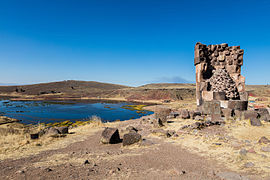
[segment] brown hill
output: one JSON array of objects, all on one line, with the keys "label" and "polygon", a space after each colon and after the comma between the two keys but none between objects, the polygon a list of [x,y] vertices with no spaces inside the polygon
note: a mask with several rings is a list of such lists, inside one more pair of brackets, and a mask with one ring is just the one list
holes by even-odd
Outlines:
[{"label": "brown hill", "polygon": [[63,95],[74,96],[74,97],[78,96],[82,97],[83,96],[97,96],[100,94],[105,94],[119,89],[128,88],[127,86],[113,84],[97,82],[93,81],[82,81],[68,80],[66,81],[55,82],[47,83],[43,83],[30,85],[12,86],[0,86],[0,92],[1,94],[24,95],[36,95],[40,96],[45,95],[52,95],[59,96]]}]

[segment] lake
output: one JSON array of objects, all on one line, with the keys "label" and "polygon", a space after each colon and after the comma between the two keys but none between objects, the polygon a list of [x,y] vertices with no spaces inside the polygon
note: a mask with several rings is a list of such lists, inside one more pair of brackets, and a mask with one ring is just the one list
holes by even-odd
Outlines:
[{"label": "lake", "polygon": [[25,124],[51,123],[59,122],[69,120],[73,122],[79,121],[83,121],[88,119],[94,115],[99,116],[103,122],[110,122],[118,120],[122,121],[124,120],[140,118],[141,116],[148,115],[154,113],[150,111],[140,110],[139,111],[128,105],[135,105],[131,103],[121,102],[114,103],[102,102],[80,101],[18,101],[0,100],[0,115],[2,115],[20,120]]}]

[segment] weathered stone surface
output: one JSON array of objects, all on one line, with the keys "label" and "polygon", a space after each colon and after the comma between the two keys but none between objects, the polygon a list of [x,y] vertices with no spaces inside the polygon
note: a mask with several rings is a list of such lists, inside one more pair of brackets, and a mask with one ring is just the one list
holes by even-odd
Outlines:
[{"label": "weathered stone surface", "polygon": [[226,100],[226,93],[224,92],[213,92],[213,100]]},{"label": "weathered stone surface", "polygon": [[207,115],[214,114],[221,114],[220,102],[218,101],[205,101],[202,106],[203,115],[204,114],[209,114]]},{"label": "weathered stone surface", "polygon": [[69,131],[68,127],[59,127],[55,128],[61,133],[59,134],[68,134],[69,133],[68,129]]},{"label": "weathered stone surface", "polygon": [[228,108],[238,110],[243,111],[247,110],[248,105],[248,101],[236,100],[231,100],[229,101],[228,102]]},{"label": "weathered stone surface", "polygon": [[243,111],[238,110],[234,110],[234,116],[239,119],[241,120],[242,118]]},{"label": "weathered stone surface", "polygon": [[39,133],[33,133],[35,134],[30,134],[30,139],[38,139],[39,137]]},{"label": "weathered stone surface", "polygon": [[120,135],[119,137],[119,132],[117,128],[112,128],[106,127],[102,133],[101,138],[101,143],[106,144],[115,144],[121,142]]},{"label": "weathered stone surface", "polygon": [[183,119],[189,119],[190,117],[189,110],[187,109],[183,109],[182,108],[180,117]]},{"label": "weathered stone surface", "polygon": [[261,151],[266,152],[270,152],[270,146],[266,146],[268,147],[263,147],[262,146]]},{"label": "weathered stone surface", "polygon": [[191,118],[194,119],[197,117],[195,116],[201,116],[201,112],[194,110],[196,111],[190,111],[189,113]]},{"label": "weathered stone surface", "polygon": [[51,127],[51,129],[50,127],[46,133],[47,136],[54,137],[58,137],[60,134],[59,130],[53,127]]},{"label": "weathered stone surface", "polygon": [[260,119],[256,118],[252,118],[254,117],[250,118],[250,124],[253,126],[261,126],[262,125]]},{"label": "weathered stone surface", "polygon": [[166,107],[157,107],[155,110],[155,117],[156,119],[160,119],[161,120],[163,124],[167,122],[167,118],[170,114],[171,113],[171,109],[170,109]]},{"label": "weathered stone surface", "polygon": [[[224,45],[211,45],[207,46],[200,43],[196,43],[194,53],[194,64],[196,67],[196,98],[197,106],[203,106],[205,103],[205,101],[210,101],[217,100],[221,102],[220,106],[224,108],[229,108],[237,110],[247,110],[248,96],[247,92],[245,92],[245,78],[241,74],[241,67],[243,64],[243,55],[244,51],[239,46],[235,46],[229,47],[228,44]],[[228,100],[237,100],[229,103]],[[206,110],[204,113],[208,114]]]},{"label": "weathered stone surface", "polygon": [[[225,93],[225,97],[220,96],[216,96],[216,99],[217,98],[221,98],[223,99],[218,99],[216,100],[234,99],[239,99],[240,97],[235,83],[230,76],[226,69],[218,69],[212,71],[214,72],[212,76],[209,80],[211,87],[211,91],[215,92],[221,92]],[[215,94],[217,95],[219,93]]]},{"label": "weathered stone surface", "polygon": [[130,132],[132,131],[137,132],[138,132],[138,128],[137,130],[136,128],[132,126],[129,126],[125,129]]},{"label": "weathered stone surface", "polygon": [[264,136],[260,138],[258,142],[258,143],[262,143],[266,144],[270,143],[270,140]]},{"label": "weathered stone surface", "polygon": [[266,122],[270,122],[270,115],[268,109],[264,108],[260,108],[259,110],[258,108],[258,113],[260,117],[260,119]]},{"label": "weathered stone surface", "polygon": [[164,126],[164,124],[160,118],[155,118],[154,120],[153,118],[153,124],[155,128],[156,126],[156,128]]},{"label": "weathered stone surface", "polygon": [[205,119],[201,116],[196,116],[194,120],[199,121],[203,121]]},{"label": "weathered stone surface", "polygon": [[223,116],[228,119],[228,118],[232,117],[233,113],[233,110],[229,108],[223,108],[225,109],[221,109],[222,113]]},{"label": "weathered stone surface", "polygon": [[140,141],[141,139],[141,135],[137,133],[133,132],[131,132],[127,134],[124,134],[123,139],[123,146],[131,145]]},{"label": "weathered stone surface", "polygon": [[251,119],[251,118],[255,119],[259,117],[257,112],[253,110],[248,110],[244,112],[243,111],[244,117],[244,119]]}]

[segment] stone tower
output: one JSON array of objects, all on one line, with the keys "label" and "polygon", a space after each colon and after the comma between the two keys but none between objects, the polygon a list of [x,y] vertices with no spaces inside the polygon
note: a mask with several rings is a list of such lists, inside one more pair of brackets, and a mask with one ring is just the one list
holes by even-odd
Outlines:
[{"label": "stone tower", "polygon": [[209,103],[214,102],[220,106],[220,108],[228,108],[242,111],[247,109],[248,101],[248,95],[245,89],[245,78],[241,74],[241,67],[243,64],[243,58],[244,50],[239,48],[241,46],[229,46],[225,43],[217,45],[205,45],[198,42],[195,46],[195,51],[194,64],[196,67],[196,96],[197,106],[202,107],[209,106]]}]

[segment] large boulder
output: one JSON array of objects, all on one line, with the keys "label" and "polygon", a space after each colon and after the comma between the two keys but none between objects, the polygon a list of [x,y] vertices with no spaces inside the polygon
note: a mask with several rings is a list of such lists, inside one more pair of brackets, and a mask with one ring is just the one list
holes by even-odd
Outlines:
[{"label": "large boulder", "polygon": [[120,135],[119,137],[119,132],[117,128],[112,128],[106,127],[102,133],[101,137],[100,142],[104,144],[115,144],[121,142]]},{"label": "large boulder", "polygon": [[123,146],[131,145],[140,141],[141,139],[141,135],[135,132],[130,132],[126,134],[124,134],[123,139]]},{"label": "large boulder", "polygon": [[59,130],[53,127],[51,127],[51,129],[50,127],[46,133],[47,136],[52,137],[59,137],[60,133]]},{"label": "large boulder", "polygon": [[64,126],[65,127],[59,127],[55,128],[61,133],[59,134],[68,134],[69,133],[68,129],[69,131],[68,127]]},{"label": "large boulder", "polygon": [[171,112],[171,109],[170,109],[166,107],[157,107],[155,110],[155,117],[156,119],[160,119],[164,125],[164,123],[167,123],[167,119]]}]

